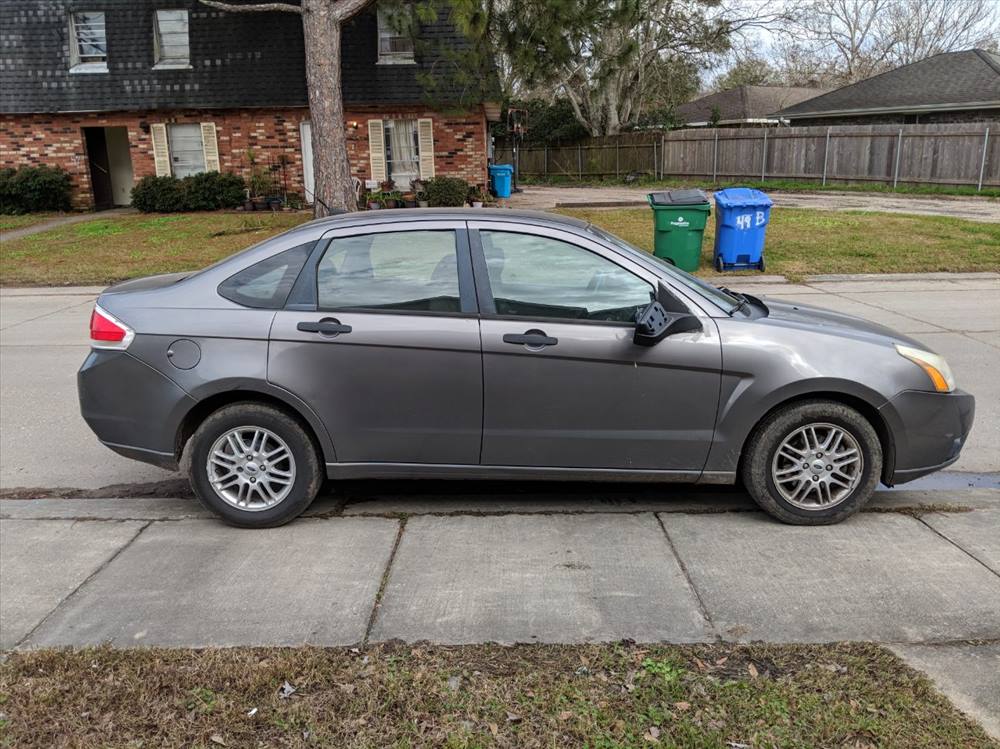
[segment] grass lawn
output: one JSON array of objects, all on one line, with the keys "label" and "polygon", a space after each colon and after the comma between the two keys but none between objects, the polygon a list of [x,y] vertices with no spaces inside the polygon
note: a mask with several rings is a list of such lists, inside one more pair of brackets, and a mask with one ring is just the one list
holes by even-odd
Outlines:
[{"label": "grass lawn", "polygon": [[45,213],[35,213],[19,215],[0,214],[0,231],[7,231],[24,228],[48,221],[63,214],[47,212]]},{"label": "grass lawn", "polygon": [[[945,217],[881,213],[824,211],[790,208],[773,208],[768,228],[765,253],[768,273],[782,274],[794,279],[807,275],[833,273],[925,272],[939,271],[1000,271],[1000,224],[981,223]],[[625,209],[562,209],[558,212],[588,220],[646,250],[652,250],[653,240],[650,208]],[[701,275],[716,275],[711,265],[715,230],[713,213],[706,226]]]},{"label": "grass lawn", "polygon": [[0,283],[7,286],[29,285],[99,285],[136,276],[197,269],[311,218],[311,213],[248,213],[201,213],[158,215],[141,214],[117,216],[61,227],[13,241],[5,241],[0,248]]},{"label": "grass lawn", "polygon": [[0,669],[0,745],[22,747],[184,746],[188,747],[303,746],[358,747],[590,747],[605,749],[648,746],[731,747],[996,747],[981,729],[958,712],[919,675],[886,650],[870,644],[814,646],[719,645],[638,647],[623,644],[602,646],[385,646],[360,649],[264,649],[182,650],[128,649],[41,650],[13,653]]},{"label": "grass lawn", "polygon": [[[99,285],[136,276],[197,269],[311,218],[309,213],[244,214],[234,213],[195,213],[170,215],[124,215],[65,226],[0,245],[0,284],[8,286],[31,285]],[[819,211],[807,209],[775,208],[769,225],[766,254],[768,272],[786,275],[793,279],[811,274],[836,273],[948,271],[1000,271],[1000,225],[965,221],[960,219],[880,213]],[[592,221],[644,249],[652,249],[652,222],[649,208],[621,209],[564,209],[559,212]],[[714,217],[710,217],[703,248],[703,275],[716,275],[710,266],[714,235]]]}]

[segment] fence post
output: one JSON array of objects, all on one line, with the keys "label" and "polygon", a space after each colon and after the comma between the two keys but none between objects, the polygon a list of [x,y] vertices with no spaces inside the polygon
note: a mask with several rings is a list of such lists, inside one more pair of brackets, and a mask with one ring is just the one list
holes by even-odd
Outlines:
[{"label": "fence post", "polygon": [[655,138],[652,143],[653,147],[653,174],[655,180],[658,176],[657,161],[657,150]]},{"label": "fence post", "polygon": [[660,154],[658,163],[659,169],[660,178],[663,179],[665,172],[664,168],[665,162],[665,144],[666,138],[665,134],[661,134],[660,143]]},{"label": "fence post", "polygon": [[718,131],[717,127],[714,131],[713,163],[713,183],[717,182],[717,174],[718,152]]},{"label": "fence post", "polygon": [[583,174],[582,169],[582,144],[578,144],[578,175],[580,180],[582,181]]},{"label": "fence post", "polygon": [[901,145],[903,134],[903,130],[901,127],[898,132],[895,159],[895,164],[893,182],[893,190],[895,190],[897,185],[901,152]]},{"label": "fence post", "polygon": [[766,170],[767,148],[767,130],[768,129],[764,128],[763,133],[763,144],[762,167],[762,175],[761,182],[763,183],[765,180]]},{"label": "fence post", "polygon": [[977,189],[977,192],[981,191],[983,183],[985,171],[989,138],[991,128],[987,127],[984,136],[979,177]]},{"label": "fence post", "polygon": [[615,145],[616,174],[616,179],[620,178],[620,141],[616,138]]},{"label": "fence post", "polygon": [[543,176],[546,177],[548,176],[548,148],[546,143],[543,147]]},{"label": "fence post", "polygon": [[828,158],[831,134],[831,127],[827,127],[824,155],[823,169],[822,180],[822,185],[825,186],[827,179],[827,174]]}]

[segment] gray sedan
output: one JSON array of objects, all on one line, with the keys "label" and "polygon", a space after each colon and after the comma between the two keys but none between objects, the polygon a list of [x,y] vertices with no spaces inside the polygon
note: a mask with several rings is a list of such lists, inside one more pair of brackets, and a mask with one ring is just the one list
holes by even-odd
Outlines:
[{"label": "gray sedan", "polygon": [[195,273],[159,276],[117,284],[100,295],[90,323],[92,348],[78,375],[82,414],[103,444],[123,455],[165,467],[184,467],[200,500],[228,522],[249,528],[285,524],[308,508],[326,478],[464,478],[684,482],[743,485],[764,510],[788,524],[828,524],[859,511],[879,483],[903,483],[954,463],[973,424],[974,399],[958,389],[945,360],[904,334],[834,311],[757,298],[709,285],[586,223],[544,213],[442,209],[351,214],[310,222]]}]

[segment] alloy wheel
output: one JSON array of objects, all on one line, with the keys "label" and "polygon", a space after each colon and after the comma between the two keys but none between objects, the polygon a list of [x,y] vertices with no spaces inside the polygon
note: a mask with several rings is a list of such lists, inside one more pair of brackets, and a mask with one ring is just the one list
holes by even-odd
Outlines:
[{"label": "alloy wheel", "polygon": [[814,423],[797,428],[781,442],[772,460],[771,477],[783,500],[802,510],[823,510],[841,503],[852,494],[863,476],[864,460],[859,443],[847,430],[831,423]]},{"label": "alloy wheel", "polygon": [[210,483],[219,497],[236,508],[247,511],[262,511],[275,506],[287,497],[295,481],[296,472],[295,461],[287,444],[276,433],[261,427],[243,426],[228,431],[217,439],[208,454],[206,469]]}]

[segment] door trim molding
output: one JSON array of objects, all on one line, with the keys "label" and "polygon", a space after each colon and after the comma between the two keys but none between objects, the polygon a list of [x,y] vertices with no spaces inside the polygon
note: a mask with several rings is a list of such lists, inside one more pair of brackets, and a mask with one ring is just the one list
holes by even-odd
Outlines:
[{"label": "door trim molding", "polygon": [[[326,467],[328,479],[379,479],[383,478],[400,479],[432,478],[437,479],[513,479],[558,481],[563,480],[589,480],[622,482],[698,483],[703,475],[701,470],[679,470],[555,467],[446,464],[356,462],[352,463],[327,462]],[[733,483],[736,472],[712,472],[706,483],[718,484]]]}]

